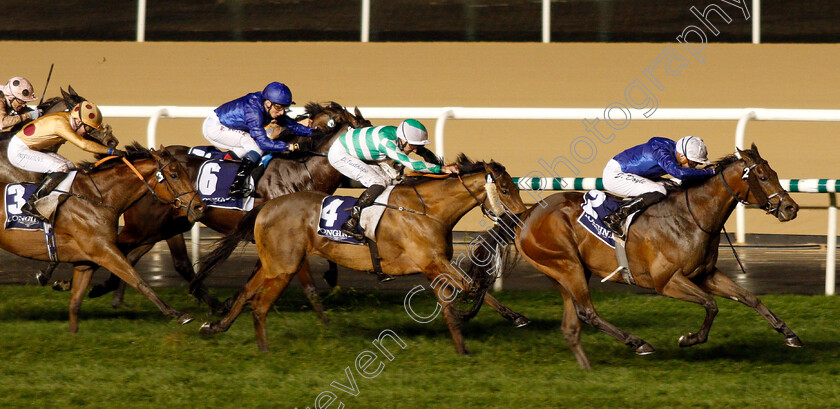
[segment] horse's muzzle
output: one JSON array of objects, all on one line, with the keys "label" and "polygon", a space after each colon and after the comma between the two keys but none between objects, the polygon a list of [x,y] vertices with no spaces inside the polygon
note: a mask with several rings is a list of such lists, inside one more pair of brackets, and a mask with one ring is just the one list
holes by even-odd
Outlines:
[{"label": "horse's muzzle", "polygon": [[786,193],[782,198],[778,205],[778,210],[777,208],[776,215],[777,219],[783,222],[789,221],[795,219],[797,215],[799,209],[799,205]]},{"label": "horse's muzzle", "polygon": [[204,202],[196,194],[195,197],[190,201],[189,206],[187,213],[188,220],[193,223],[199,220],[203,217],[206,206]]}]

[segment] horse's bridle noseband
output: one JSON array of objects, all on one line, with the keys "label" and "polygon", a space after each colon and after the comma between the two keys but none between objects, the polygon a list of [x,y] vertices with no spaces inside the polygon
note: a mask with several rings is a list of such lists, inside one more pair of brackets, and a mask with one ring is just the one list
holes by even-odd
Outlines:
[{"label": "horse's bridle noseband", "polygon": [[[764,210],[769,214],[775,214],[779,211],[782,201],[782,194],[787,192],[783,189],[768,196],[759,185],[759,181],[754,177],[752,170],[759,166],[769,163],[764,159],[752,165],[747,164],[740,179],[747,180],[747,191],[743,200],[738,195],[728,184],[723,176],[723,172],[719,173],[722,182],[726,189],[733,197],[745,206],[751,204],[746,200],[749,196],[750,189],[754,189],[754,194],[759,202],[763,201],[763,204],[759,204],[758,207]],[[779,197],[778,202],[774,205],[770,200],[775,197]],[[743,160],[740,154],[736,152],[736,155],[739,159]],[[761,195],[765,197],[761,200],[757,192],[761,192]]]}]

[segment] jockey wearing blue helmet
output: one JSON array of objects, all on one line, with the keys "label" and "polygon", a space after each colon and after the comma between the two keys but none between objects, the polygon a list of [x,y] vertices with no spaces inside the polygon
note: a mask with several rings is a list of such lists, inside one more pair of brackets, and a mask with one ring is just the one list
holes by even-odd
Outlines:
[{"label": "jockey wearing blue helmet", "polygon": [[298,146],[278,140],[273,140],[267,135],[265,127],[273,121],[300,136],[311,136],[314,129],[300,124],[286,115],[290,105],[294,104],[291,91],[286,85],[278,82],[272,82],[261,91],[254,92],[219,106],[203,123],[203,132],[205,138],[218,148],[233,151],[242,161],[230,190],[230,197],[243,197],[250,194],[247,184],[247,178],[260,161],[263,154],[276,152],[283,153],[295,150]]}]

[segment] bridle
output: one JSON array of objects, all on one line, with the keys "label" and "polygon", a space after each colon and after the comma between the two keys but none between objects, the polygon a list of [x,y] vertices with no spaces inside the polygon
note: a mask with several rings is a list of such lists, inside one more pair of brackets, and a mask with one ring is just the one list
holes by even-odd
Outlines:
[{"label": "bridle", "polygon": [[[777,214],[781,206],[782,200],[782,194],[787,192],[782,188],[778,191],[770,195],[766,194],[759,184],[759,182],[752,172],[756,167],[768,164],[766,160],[762,160],[750,165],[746,161],[737,150],[735,154],[739,160],[743,160],[746,165],[743,169],[741,179],[747,181],[747,189],[743,199],[738,194],[726,181],[722,171],[717,173],[728,193],[740,203],[744,205],[752,205],[747,200],[751,189],[753,189],[754,195],[759,203],[764,202],[759,207],[767,212],[767,214]],[[689,189],[685,189],[684,192],[688,211],[698,228],[710,235],[714,234],[702,227],[691,208],[688,192]],[[778,203],[773,204],[771,199],[775,197],[779,197]]]},{"label": "bridle", "polygon": [[488,211],[485,201],[483,201],[467,186],[459,173],[458,178],[460,182],[464,187],[477,202],[483,214],[494,222],[497,222],[498,220],[504,212],[498,204],[500,200],[497,188],[495,184],[495,178],[491,171],[485,175],[485,184],[484,186],[488,196],[487,197],[490,203]]},{"label": "bridle", "polygon": [[[181,199],[183,196],[196,193],[195,189],[185,192],[179,193],[173,188],[171,183],[164,175],[164,169],[172,163],[176,161],[174,158],[165,163],[156,162],[155,182],[154,185],[150,185],[138,170],[123,156],[122,160],[144,184],[152,195],[162,203],[173,206],[175,209],[186,208],[190,206],[197,196],[195,195],[185,204]],[[163,183],[167,190],[173,198],[172,200],[165,199],[156,193],[155,190],[160,183]],[[108,159],[114,157],[109,157],[102,160]]]}]

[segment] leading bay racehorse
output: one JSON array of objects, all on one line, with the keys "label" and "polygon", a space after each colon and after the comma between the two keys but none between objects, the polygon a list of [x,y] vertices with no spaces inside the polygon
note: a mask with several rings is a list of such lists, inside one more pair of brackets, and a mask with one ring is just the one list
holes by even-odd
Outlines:
[{"label": "leading bay racehorse", "polygon": [[[83,163],[70,189],[66,202],[59,207],[54,218],[54,232],[57,251],[57,260],[74,264],[74,285],[70,300],[69,323],[71,332],[78,331],[78,316],[84,292],[88,285],[96,265],[103,266],[127,282],[152,301],[166,316],[175,318],[183,325],[193,318],[168,306],[136,272],[117,246],[117,227],[119,216],[140,198],[149,193],[158,200],[174,208],[185,217],[193,220],[200,218],[205,206],[193,187],[183,167],[169,153],[149,151],[136,144],[127,148],[128,155],[124,161],[117,158],[111,159],[97,167]],[[0,230],[0,248],[20,256],[38,260],[50,260],[45,244],[45,236],[42,231],[8,230]],[[0,220],[5,220],[5,207],[0,210]],[[5,192],[6,184],[0,184],[0,188]],[[18,205],[22,205],[23,198],[19,198]]]},{"label": "leading bay racehorse", "polygon": [[[721,231],[725,222],[739,201],[757,205],[783,222],[796,218],[798,206],[780,184],[777,175],[754,146],[749,150],[739,151],[714,163],[717,175],[670,193],[666,200],[652,206],[635,219],[626,242],[626,248],[630,269],[637,286],[654,289],[659,294],[699,304],[707,311],[700,331],[680,336],[678,344],[684,347],[706,342],[713,321],[718,310],[714,296],[720,296],[740,302],[752,308],[767,320],[775,330],[783,334],[787,345],[794,347],[802,346],[801,339],[753,294],[735,283],[716,267]],[[590,298],[588,282],[591,275],[607,277],[618,267],[615,250],[588,232],[576,221],[582,211],[583,193],[564,192],[552,195],[542,203],[538,203],[522,216],[524,226],[515,228],[515,242],[521,256],[557,283],[563,299],[564,313],[562,328],[566,340],[581,367],[587,369],[591,367],[580,343],[581,321],[586,323],[632,347],[641,355],[652,353],[654,348],[645,341],[614,326],[599,316]],[[622,282],[620,275],[615,274],[610,281]]]},{"label": "leading bay racehorse", "polygon": [[[498,163],[471,162],[462,154],[456,162],[461,172],[461,176],[438,179],[419,178],[394,187],[376,233],[382,271],[390,275],[424,274],[433,285],[458,354],[468,353],[461,330],[461,321],[474,315],[484,298],[490,276],[485,269],[477,269],[469,278],[450,264],[452,252],[452,228],[470,210],[479,205],[485,211],[490,205],[497,216],[503,213],[498,206],[499,200],[513,214],[526,210],[519,195],[519,190],[503,167]],[[307,256],[317,255],[355,270],[372,271],[373,266],[367,246],[338,243],[317,234],[322,201],[326,195],[318,192],[298,192],[274,199],[245,216],[236,231],[225,237],[214,251],[202,259],[203,266],[192,284],[199,284],[212,269],[229,257],[240,241],[255,239],[261,261],[254,274],[236,298],[230,312],[218,322],[203,324],[202,333],[216,333],[228,330],[247,303],[251,303],[259,348],[264,351],[268,349],[265,321],[269,309],[294,275],[309,270]],[[457,292],[467,290],[474,299],[469,312],[455,311]],[[412,210],[403,212],[399,207]]]}]

